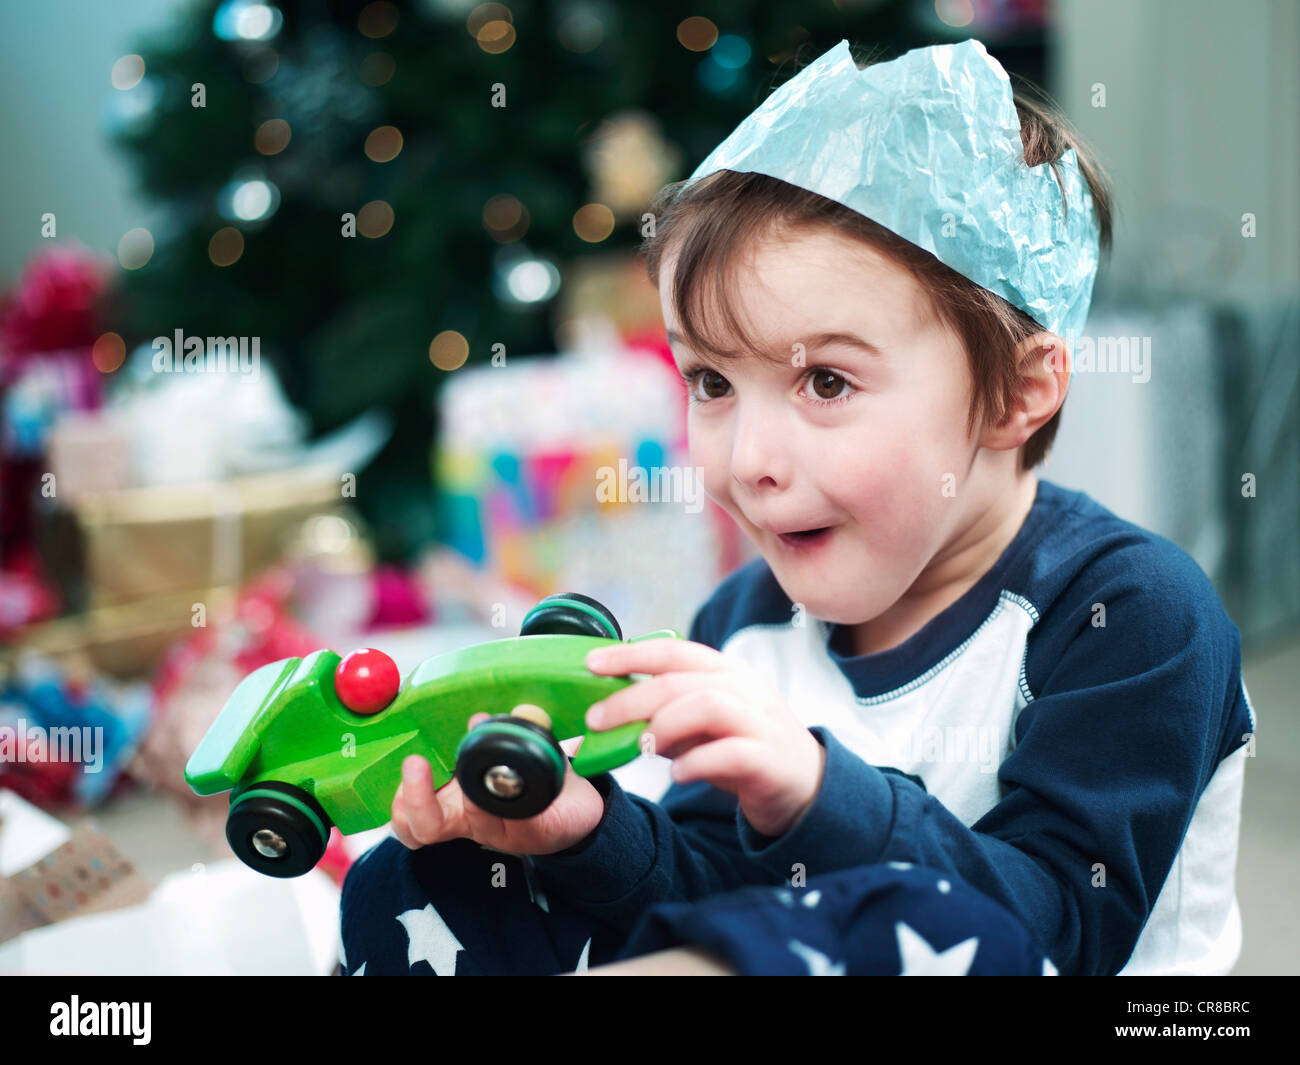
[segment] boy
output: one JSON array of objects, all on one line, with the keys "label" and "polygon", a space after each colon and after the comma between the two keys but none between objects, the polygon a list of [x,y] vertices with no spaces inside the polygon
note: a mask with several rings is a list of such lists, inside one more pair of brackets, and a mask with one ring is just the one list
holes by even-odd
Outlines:
[{"label": "boy", "polygon": [[[529,822],[493,822],[448,787],[432,795],[426,767],[411,759],[394,807],[395,834],[433,874],[493,860],[464,842],[529,856],[529,891],[556,902],[556,936],[588,933],[594,961],[659,903],[703,900],[748,885],[789,883],[894,863],[951,875],[1015,915],[1062,973],[1227,973],[1241,948],[1234,880],[1242,778],[1255,722],[1240,673],[1240,638],[1200,568],[1178,547],[1031,473],[1049,448],[1070,378],[1065,339],[1082,327],[1110,214],[1103,178],[1048,109],[1012,97],[1006,76],[976,41],[918,51],[860,73],[842,43],[772,95],[687,181],[661,194],[647,251],[678,368],[690,393],[690,452],[711,497],[738,522],[763,555],[728,577],[695,616],[688,641],[654,641],[594,651],[587,664],[597,673],[650,675],[588,711],[592,728],[647,718],[657,753],[672,759],[673,786],[659,805],[626,795],[611,778],[569,779],[554,806]],[[474,919],[460,896],[430,909],[452,929]],[[344,947],[363,881],[350,875],[344,898]],[[1016,132],[1013,159],[1001,137]]]}]

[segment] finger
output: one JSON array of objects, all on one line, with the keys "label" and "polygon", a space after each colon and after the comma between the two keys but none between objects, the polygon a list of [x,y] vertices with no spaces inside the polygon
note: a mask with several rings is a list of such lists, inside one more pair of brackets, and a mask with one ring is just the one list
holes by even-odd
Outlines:
[{"label": "finger", "polygon": [[672,776],[675,782],[684,783],[695,780],[705,780],[724,790],[732,790],[755,775],[761,768],[765,752],[762,745],[756,740],[746,737],[729,737],[698,746],[673,761]]},{"label": "finger", "polygon": [[428,762],[417,754],[405,758],[402,764],[402,790],[404,808],[413,839],[422,845],[437,842],[443,827],[444,819],[441,804],[435,794],[432,784],[432,771]]},{"label": "finger", "polygon": [[695,671],[665,673],[636,682],[608,696],[589,707],[585,719],[588,728],[599,730],[609,729],[635,720],[648,720],[668,704],[692,690],[703,687],[716,688],[733,688],[736,683],[736,675],[730,672]]},{"label": "finger", "polygon": [[700,744],[730,736],[757,738],[763,721],[733,693],[713,687],[701,687],[687,692],[659,710],[651,719],[647,732],[653,739],[653,752],[674,760]]},{"label": "finger", "polygon": [[467,723],[467,728],[472,729],[474,728],[483,721],[487,720],[491,715],[485,712],[480,712],[472,716]]},{"label": "finger", "polygon": [[696,642],[668,637],[626,643],[612,642],[588,652],[585,661],[590,671],[603,675],[624,675],[632,673],[657,674],[669,671],[712,671],[728,668],[729,662],[716,650]]},{"label": "finger", "polygon": [[392,814],[391,826],[393,833],[407,849],[418,849],[420,845],[413,837],[404,807],[395,799]]}]

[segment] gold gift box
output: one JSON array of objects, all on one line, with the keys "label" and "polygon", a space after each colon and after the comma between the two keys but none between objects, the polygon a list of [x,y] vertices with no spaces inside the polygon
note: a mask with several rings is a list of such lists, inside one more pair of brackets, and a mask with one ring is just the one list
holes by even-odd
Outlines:
[{"label": "gold gift box", "polygon": [[237,590],[229,586],[193,589],[134,602],[97,608],[80,614],[31,625],[21,630],[12,648],[0,649],[0,673],[14,665],[10,659],[22,649],[32,649],[58,661],[65,669],[74,672],[92,670],[123,680],[147,677],[174,643],[193,634],[194,603],[204,603],[208,620],[225,615],[233,606]]},{"label": "gold gift box", "polygon": [[184,484],[88,493],[72,504],[81,531],[90,610],[153,598],[189,589],[236,585],[280,558],[289,538],[304,520],[341,503],[340,477],[333,470],[305,469],[238,477],[223,482]]}]

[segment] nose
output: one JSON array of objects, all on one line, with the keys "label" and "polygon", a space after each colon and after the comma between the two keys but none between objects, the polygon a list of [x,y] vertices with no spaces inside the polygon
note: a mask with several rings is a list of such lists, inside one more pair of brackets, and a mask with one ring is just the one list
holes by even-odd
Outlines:
[{"label": "nose", "polygon": [[773,405],[762,406],[756,400],[744,408],[737,403],[731,453],[731,474],[734,481],[745,490],[754,493],[787,487],[793,469],[792,434],[782,429],[780,415]]}]

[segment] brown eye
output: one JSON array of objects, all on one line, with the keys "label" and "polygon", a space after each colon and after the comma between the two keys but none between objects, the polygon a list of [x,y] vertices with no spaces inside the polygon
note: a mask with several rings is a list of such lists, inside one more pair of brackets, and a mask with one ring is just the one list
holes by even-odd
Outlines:
[{"label": "brown eye", "polygon": [[[721,398],[726,392],[728,385],[725,378],[713,371],[707,370],[701,374],[704,394],[711,399]],[[710,380],[719,391],[715,392],[710,390]]]},{"label": "brown eye", "polygon": [[843,387],[848,384],[843,378],[836,374],[828,371],[818,371],[811,376],[811,383],[818,398],[829,400],[841,397]]}]

